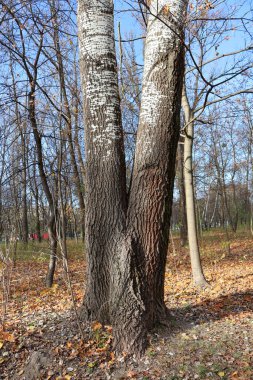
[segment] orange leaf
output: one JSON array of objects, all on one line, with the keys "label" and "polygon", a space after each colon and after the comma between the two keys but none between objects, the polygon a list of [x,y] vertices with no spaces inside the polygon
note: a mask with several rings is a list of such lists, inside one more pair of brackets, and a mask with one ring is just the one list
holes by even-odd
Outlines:
[{"label": "orange leaf", "polygon": [[2,334],[3,336],[3,340],[10,342],[15,342],[15,338],[13,334],[7,332],[3,332]]},{"label": "orange leaf", "polygon": [[105,328],[110,335],[112,332],[112,326],[106,325],[105,324]]},{"label": "orange leaf", "polygon": [[137,375],[137,373],[133,371],[129,371],[127,375],[127,377],[131,378],[135,378]]},{"label": "orange leaf", "polygon": [[163,9],[162,10],[162,11],[164,15],[168,15],[170,11],[170,9],[169,5],[164,5]]},{"label": "orange leaf", "polygon": [[93,331],[100,330],[102,328],[102,324],[98,322],[94,322],[92,325],[92,329]]}]

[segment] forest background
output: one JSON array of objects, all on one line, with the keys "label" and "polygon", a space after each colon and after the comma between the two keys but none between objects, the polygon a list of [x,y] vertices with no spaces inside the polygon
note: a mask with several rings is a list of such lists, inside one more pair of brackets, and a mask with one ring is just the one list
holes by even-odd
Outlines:
[{"label": "forest background", "polygon": [[[114,370],[122,371],[112,352],[110,327],[104,330],[99,324],[94,324],[84,337],[76,328],[76,333],[64,341],[59,333],[67,310],[75,310],[82,298],[85,267],[84,253],[85,181],[85,158],[82,96],[79,73],[76,9],[76,1],[1,1],[0,58],[1,62],[0,101],[0,215],[2,302],[1,362],[5,375],[27,371],[26,361],[31,357],[31,346],[36,343],[38,351],[44,350],[50,340],[50,327],[58,332],[54,354],[57,361],[64,357],[64,364],[56,370],[47,367],[48,376],[79,376],[81,359],[83,376],[104,376]],[[165,288],[166,301],[175,316],[175,334],[161,333],[151,344],[148,357],[149,363],[140,368],[133,362],[123,375],[128,377],[163,376],[164,359],[172,378],[211,378],[250,378],[252,374],[252,356],[250,352],[249,333],[252,329],[252,233],[252,193],[253,181],[252,158],[252,1],[211,1],[190,2],[186,30],[186,61],[181,120],[181,134],[178,153]],[[136,135],[139,117],[147,11],[138,1],[116,1],[115,8],[115,30],[119,80],[127,165],[127,182],[130,186]],[[186,192],[187,182],[193,184],[193,196],[188,195],[188,206],[193,201],[192,216],[187,209]],[[188,357],[189,351],[210,359],[195,360],[192,368]],[[204,345],[204,339],[213,339],[224,347],[213,350],[216,343]],[[70,313],[72,323],[84,331],[77,316]],[[184,147],[189,149],[192,162],[187,168]],[[234,353],[229,334],[238,340],[238,350]],[[202,323],[212,330],[214,338],[201,327]],[[182,343],[181,352],[176,347],[179,336]],[[158,369],[153,361],[153,356],[161,362]],[[169,351],[167,338],[174,351]],[[174,364],[170,361],[175,355],[177,359]],[[184,325],[193,322],[194,328]],[[191,283],[191,270],[195,286]],[[225,346],[230,347],[224,355]]]}]

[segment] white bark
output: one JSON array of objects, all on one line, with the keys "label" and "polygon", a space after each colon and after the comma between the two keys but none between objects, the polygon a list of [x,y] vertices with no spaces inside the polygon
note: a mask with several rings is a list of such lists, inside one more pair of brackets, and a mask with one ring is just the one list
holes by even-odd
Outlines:
[{"label": "white bark", "polygon": [[[86,104],[88,104],[90,114],[87,116],[92,122],[86,130],[86,144],[89,148],[86,153],[87,155],[87,160],[94,158],[94,154],[99,156],[102,161],[108,161],[111,156],[113,150],[118,144],[116,140],[122,137],[119,119],[119,96],[117,78],[115,72],[117,69],[115,53],[115,47],[113,23],[113,5],[111,0],[79,0],[79,7],[84,7],[86,11],[78,12],[79,38],[79,46],[81,65],[85,60],[85,71],[81,69],[81,77],[83,84],[84,96]],[[90,80],[84,83],[84,76]],[[87,144],[88,140],[91,140],[92,144]]]},{"label": "white bark", "polygon": [[[160,114],[164,112],[169,105],[171,113],[173,113],[172,106],[173,108],[172,96],[174,96],[173,90],[166,92],[163,87],[157,85],[159,79],[160,73],[166,69],[170,72],[171,67],[167,66],[168,62],[163,58],[178,44],[179,40],[173,30],[180,34],[178,27],[179,24],[182,28],[182,23],[186,10],[187,0],[152,0],[150,6],[150,12],[147,30],[147,34],[145,44],[143,83],[140,116],[140,121],[137,139],[135,160],[144,162],[146,158],[153,154],[156,148],[154,144],[156,139],[154,137],[156,133],[156,127],[159,122]],[[168,21],[168,12],[170,20],[172,21]],[[144,132],[141,128],[145,128]]]},{"label": "white bark", "polygon": [[[183,28],[183,18],[187,0],[160,1],[154,0],[151,4],[151,14],[148,25],[145,58],[142,101],[132,184],[127,208],[126,201],[125,170],[116,65],[114,39],[112,2],[108,0],[79,0],[79,21],[80,63],[84,94],[85,135],[86,143],[86,250],[88,258],[88,270],[85,308],[88,318],[112,323],[114,331],[114,341],[118,350],[142,353],[146,345],[147,330],[168,316],[164,300],[164,281],[169,228],[172,204],[176,152],[180,129],[180,113],[184,67]],[[175,35],[171,29],[177,30]],[[174,15],[169,15],[169,9]]]}]

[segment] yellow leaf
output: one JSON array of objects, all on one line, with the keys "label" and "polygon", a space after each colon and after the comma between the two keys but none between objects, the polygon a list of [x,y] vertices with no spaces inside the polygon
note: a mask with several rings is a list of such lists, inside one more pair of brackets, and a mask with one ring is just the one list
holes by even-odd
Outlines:
[{"label": "yellow leaf", "polygon": [[55,292],[58,288],[60,286],[57,284],[53,284],[51,289]]},{"label": "yellow leaf", "polygon": [[169,5],[164,5],[163,9],[162,10],[163,14],[168,15],[170,11],[170,9]]},{"label": "yellow leaf", "polygon": [[98,322],[94,322],[92,326],[92,330],[94,331],[99,330],[102,328],[102,324]]},{"label": "yellow leaf", "polygon": [[219,373],[218,371],[218,376],[222,378],[223,377],[225,376],[225,372],[221,371]]},{"label": "yellow leaf", "polygon": [[90,368],[94,368],[97,364],[97,362],[90,362],[86,365]]},{"label": "yellow leaf", "polygon": [[0,350],[2,348],[4,343],[1,341],[0,342]]}]

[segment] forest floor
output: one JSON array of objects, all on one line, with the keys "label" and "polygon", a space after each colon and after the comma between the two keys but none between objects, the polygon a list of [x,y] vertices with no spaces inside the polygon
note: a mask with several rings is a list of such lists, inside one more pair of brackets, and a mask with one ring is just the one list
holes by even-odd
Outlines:
[{"label": "forest floor", "polygon": [[[242,231],[230,236],[230,252],[228,252],[228,243],[224,243],[225,235],[222,231],[212,231],[204,234],[201,240],[201,247],[205,274],[211,286],[204,290],[199,291],[192,286],[190,273],[188,248],[181,248],[177,236],[172,241],[167,265],[165,289],[166,302],[171,312],[171,327],[158,329],[149,336],[150,344],[145,356],[140,360],[132,359],[126,363],[124,356],[117,359],[112,351],[112,333],[110,325],[103,327],[98,323],[83,327],[83,338],[77,324],[69,289],[59,260],[54,286],[49,290],[44,287],[44,280],[47,267],[47,248],[45,244],[29,244],[28,249],[19,245],[16,268],[9,266],[9,275],[2,265],[2,282],[5,290],[10,279],[10,296],[5,311],[3,307],[4,324],[0,332],[0,379],[19,380],[45,379],[49,380],[94,379],[140,379],[144,380],[157,379],[190,379],[215,379],[248,380],[253,379],[253,241],[249,234]],[[74,301],[79,305],[83,297],[84,288],[83,283],[85,268],[81,246],[68,241],[70,255],[69,264]]]}]

